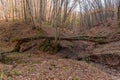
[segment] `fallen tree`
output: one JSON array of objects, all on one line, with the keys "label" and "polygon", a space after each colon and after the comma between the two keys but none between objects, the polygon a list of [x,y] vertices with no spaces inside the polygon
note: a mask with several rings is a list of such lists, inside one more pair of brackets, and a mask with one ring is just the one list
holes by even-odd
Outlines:
[{"label": "fallen tree", "polygon": [[[54,39],[54,37],[44,36],[32,36],[34,37],[21,38],[12,40],[13,43],[16,43],[14,49],[10,51],[6,52],[4,52],[0,53],[1,54],[1,58],[0,61],[4,61],[7,55],[13,52],[20,52],[21,46],[24,42],[25,43],[36,40],[43,40],[46,44],[46,39],[48,43],[50,40],[50,43],[54,49],[55,49],[53,45],[55,45],[51,43]],[[113,42],[120,41],[120,34],[117,34],[112,37],[115,37],[110,39],[109,37],[99,37],[85,36],[71,37],[66,37],[68,38],[64,37],[61,37],[60,40],[63,41],[61,40],[72,41],[86,41],[93,42],[97,44],[105,44]],[[86,59],[86,58],[87,57],[87,60],[88,58],[93,59],[94,59],[94,56],[96,59],[97,55],[93,55],[91,58],[91,55],[89,56],[83,57],[78,59],[82,60],[80,59]],[[31,45],[33,46],[29,46],[25,49],[22,51],[26,51],[30,49],[36,45],[36,44]],[[43,47],[46,48],[46,46]],[[117,64],[116,62],[115,66]],[[47,45],[48,47],[48,44]]]},{"label": "fallen tree", "polygon": [[[70,42],[75,41],[83,41],[94,42],[96,44],[106,44],[111,42],[115,42],[120,40],[120,34],[114,36],[116,36],[116,37],[112,39],[110,39],[107,37],[102,36],[104,37],[98,37],[88,36],[84,36],[70,37],[61,37],[60,40],[63,41],[61,40],[72,41]],[[17,42],[16,43],[16,44],[13,50],[7,52],[7,53],[15,52],[19,52],[21,48],[21,45],[24,43],[36,40],[47,40],[52,41],[56,38],[49,36],[32,36],[34,37],[20,38],[18,40],[18,38],[11,41],[13,43]],[[1,54],[6,53],[6,52],[5,52],[4,52]],[[25,51],[29,49],[29,46],[28,49],[25,50]],[[31,49],[31,46],[30,47]]]},{"label": "fallen tree", "polygon": [[[93,42],[97,44],[104,44],[112,42],[115,42],[120,40],[120,35],[115,35],[114,37],[116,38],[110,39],[107,37],[97,37],[89,36],[85,36],[71,37],[61,37],[60,40],[63,41],[61,40],[72,41],[84,41]],[[50,36],[32,36],[34,37],[21,38],[12,40],[13,43],[16,42],[18,43],[16,44],[14,50],[12,51],[16,51],[19,52],[20,48],[20,46],[24,43],[36,40],[43,40],[41,39],[53,41],[55,38]]]},{"label": "fallen tree", "polygon": [[[112,42],[115,42],[120,40],[120,35],[116,35],[117,37],[113,39],[109,39],[108,37],[99,37],[85,36],[71,37],[66,37],[68,38],[64,37],[61,37],[60,40],[74,41],[81,41],[79,40],[84,41],[94,42],[100,44],[104,44]],[[12,40],[12,42],[18,42],[18,44],[22,44],[22,43],[31,41],[43,39],[54,40],[55,38],[54,37],[46,36],[33,36],[35,37],[21,38]]]},{"label": "fallen tree", "polygon": [[[16,47],[15,45],[14,51],[19,51],[20,49],[20,45],[21,45],[26,42],[34,41],[35,40],[39,40],[43,39],[51,41],[55,40],[55,38],[54,37],[44,36],[35,36],[33,37],[24,38],[16,39],[15,39],[11,42],[17,42]],[[83,41],[99,42],[100,42],[104,39],[106,38],[104,37],[96,37],[84,36],[80,36],[78,37],[72,37],[68,38],[64,37],[61,37],[60,40],[74,41],[84,40]]]},{"label": "fallen tree", "polygon": [[[99,37],[85,36],[79,36],[77,37],[71,37],[65,38],[67,37],[61,37],[60,40],[74,41],[80,41],[78,40],[87,41],[99,43],[105,43],[109,41],[106,41],[106,37]],[[24,38],[16,39],[12,40],[12,42],[19,42],[19,44],[26,42],[29,42],[30,41],[43,39],[54,40],[55,38],[54,37],[44,36],[35,36],[33,37]]]}]

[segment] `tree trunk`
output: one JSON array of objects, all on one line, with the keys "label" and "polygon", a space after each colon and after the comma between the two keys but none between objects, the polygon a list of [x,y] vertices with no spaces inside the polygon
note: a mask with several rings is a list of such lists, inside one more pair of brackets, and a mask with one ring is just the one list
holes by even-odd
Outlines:
[{"label": "tree trunk", "polygon": [[120,29],[120,3],[119,1],[118,12],[118,25]]}]

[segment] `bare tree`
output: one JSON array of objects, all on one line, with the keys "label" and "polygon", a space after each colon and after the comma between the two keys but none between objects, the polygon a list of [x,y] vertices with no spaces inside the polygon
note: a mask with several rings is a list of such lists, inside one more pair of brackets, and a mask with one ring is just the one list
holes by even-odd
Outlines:
[{"label": "bare tree", "polygon": [[119,1],[118,12],[118,25],[120,28],[120,3]]},{"label": "bare tree", "polygon": [[5,7],[3,0],[0,0],[0,1],[2,5],[3,10],[5,19],[5,21],[8,21],[6,9],[6,5]]}]

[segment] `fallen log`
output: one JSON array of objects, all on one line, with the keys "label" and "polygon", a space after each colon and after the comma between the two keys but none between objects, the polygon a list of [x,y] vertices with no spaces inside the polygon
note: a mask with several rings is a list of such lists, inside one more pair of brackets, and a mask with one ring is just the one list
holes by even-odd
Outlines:
[{"label": "fallen log", "polygon": [[[120,38],[117,34],[118,37],[113,39],[110,39],[106,37],[99,37],[85,36],[71,37],[61,37],[60,40],[73,41],[83,41],[94,42],[96,44],[104,44],[112,42],[115,42],[120,40]],[[48,40],[54,40],[55,38],[54,37],[46,36],[36,36],[32,37],[22,38],[12,40],[12,42],[17,42],[17,44],[15,46],[14,50],[12,51],[16,52],[14,51],[19,52],[20,48],[20,47],[23,43],[32,41],[37,40],[43,39]]]},{"label": "fallen log", "polygon": [[[68,38],[64,37],[61,37],[60,40],[74,41],[81,41],[79,40],[84,41],[95,42],[97,44],[106,44],[112,42],[120,41],[120,36],[118,35],[117,37],[112,39],[108,39],[107,37],[99,37],[85,36],[71,37],[66,37]],[[6,52],[4,52],[0,53],[2,58],[3,61],[5,57],[5,56],[9,54],[9,53],[16,52],[20,52],[21,46],[23,43],[30,42],[31,41],[43,39],[48,40],[54,40],[55,38],[54,37],[44,36],[33,36],[35,37],[21,38],[12,40],[13,44],[14,42],[18,42],[17,43],[14,48],[13,50]],[[31,48],[32,47],[34,46],[31,46],[26,49],[24,50],[27,50]]]},{"label": "fallen log", "polygon": [[[113,39],[109,39],[106,37],[99,37],[85,36],[79,36],[77,37],[67,37],[67,38],[65,37],[61,37],[60,40],[74,41],[81,41],[79,40],[83,41],[94,42],[99,44],[103,44],[113,42],[119,41],[120,39],[119,35],[118,37]],[[22,43],[31,41],[43,39],[54,40],[55,38],[54,37],[44,36],[35,36],[33,37],[24,38],[16,39],[12,40],[12,42],[19,42],[19,44],[23,44]]]},{"label": "fallen log", "polygon": [[[54,37],[44,36],[36,36],[32,37],[24,38],[16,39],[12,40],[13,44],[14,42],[18,42],[17,43],[14,48],[13,51],[16,52],[20,52],[21,46],[23,43],[30,42],[31,41],[43,39],[48,40],[54,40],[55,38]],[[78,37],[74,37],[68,38],[64,37],[60,38],[61,40],[74,41],[83,40],[92,41],[98,39],[96,40],[100,39],[99,40],[104,38],[105,40],[105,37],[95,37],[85,36],[82,36]]]},{"label": "fallen log", "polygon": [[[80,40],[94,42],[103,43],[107,41],[105,41],[106,37],[98,37],[84,36],[79,36],[77,37],[71,37],[65,38],[67,37],[61,37],[60,40],[74,41],[79,41]],[[44,36],[35,36],[33,37],[24,38],[16,39],[12,40],[12,42],[19,42],[19,43],[32,41],[35,40],[46,39],[50,40],[54,40],[55,38],[54,37]]]}]

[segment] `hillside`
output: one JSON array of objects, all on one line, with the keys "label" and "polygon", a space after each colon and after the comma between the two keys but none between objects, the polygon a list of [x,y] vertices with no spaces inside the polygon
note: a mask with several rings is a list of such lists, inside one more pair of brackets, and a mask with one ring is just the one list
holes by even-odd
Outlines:
[{"label": "hillside", "polygon": [[[120,53],[120,41],[105,44],[99,45],[100,44],[96,45],[95,44],[94,42],[78,41],[74,41],[73,43],[66,41],[61,41],[61,45],[64,47],[57,53],[49,52],[44,52],[40,50],[39,45],[40,43],[41,45],[42,40],[35,40],[21,45],[21,52],[19,53],[14,52],[9,54],[6,59],[4,63],[0,63],[0,68],[1,78],[5,80],[7,79],[18,80],[119,80],[120,78],[120,57],[118,56]],[[15,43],[11,42],[13,39],[18,38],[23,38],[41,35],[41,31],[37,30],[33,30],[29,27],[32,26],[24,23],[1,22],[0,27],[0,50],[1,52],[8,51],[12,50],[15,45]],[[119,31],[118,27],[114,27],[116,26],[116,22],[113,20],[108,20],[104,25],[104,27],[102,24],[95,26],[89,30],[85,31],[84,34],[80,33],[78,33],[82,35],[95,36],[107,36],[111,39],[116,37],[115,35],[117,34],[117,38],[120,37]],[[47,33],[42,32],[42,35],[54,36],[54,28],[50,27],[49,28],[43,27],[43,30],[47,32]],[[94,57],[88,63],[87,58],[84,61],[79,58],[87,56],[89,55],[98,55],[96,60],[96,56]],[[33,47],[28,50],[24,52],[22,52],[22,48],[23,49],[34,44],[34,47]],[[104,56],[104,54],[113,54],[112,58],[111,60],[111,55],[108,55],[107,60]],[[68,36],[72,33],[68,33],[68,35],[67,36],[70,37],[72,36]],[[112,64],[112,66],[108,64],[108,63]],[[63,36],[66,36],[64,33]]]}]

